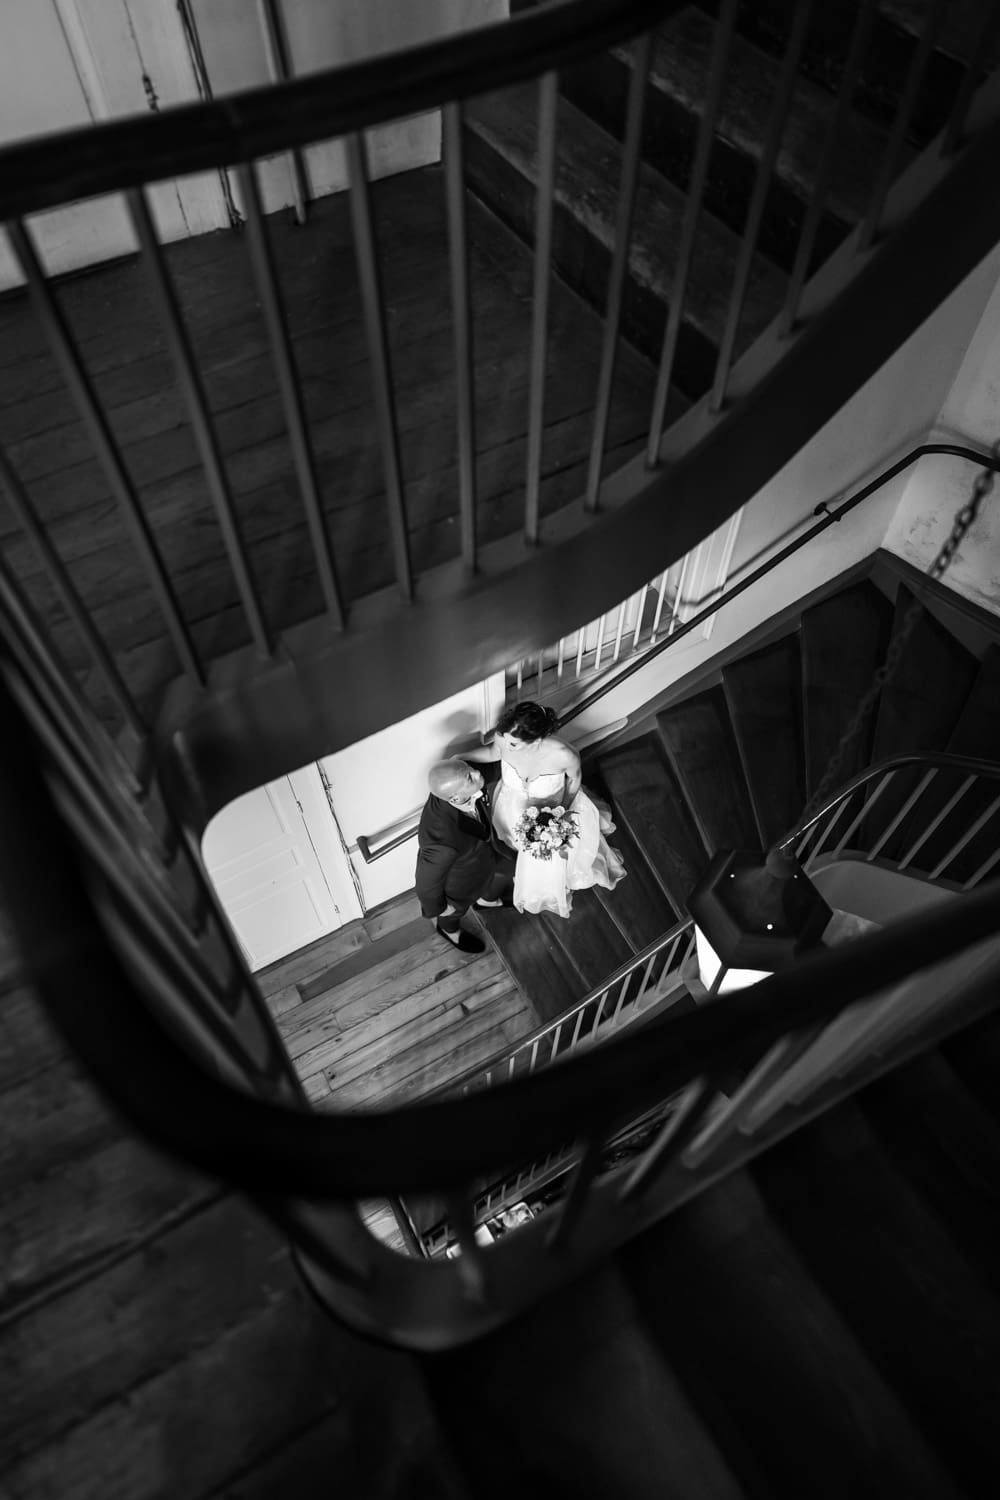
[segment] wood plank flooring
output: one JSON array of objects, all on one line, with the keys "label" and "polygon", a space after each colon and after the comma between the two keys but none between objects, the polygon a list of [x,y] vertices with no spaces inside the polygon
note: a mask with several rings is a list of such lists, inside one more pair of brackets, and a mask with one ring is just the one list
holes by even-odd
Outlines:
[{"label": "wood plank flooring", "polygon": [[[198,648],[209,659],[248,640],[248,634],[191,431],[139,263],[131,260],[62,282],[56,293],[172,578]],[[279,629],[320,613],[321,599],[279,395],[243,236],[228,231],[167,247],[168,261],[213,415],[236,511],[267,619]],[[133,690],[148,706],[177,671],[161,618],[93,450],[23,294],[0,299],[0,441]],[[282,214],[269,225],[315,453],[319,487],[343,595],[349,602],[392,582],[385,493],[346,194],[311,204],[309,224],[297,228]],[[382,180],[374,191],[411,553],[417,571],[459,554],[456,407],[444,189],[440,168],[430,168]],[[469,270],[473,305],[479,538],[484,542],[518,529],[523,515],[533,262],[522,244],[476,199],[468,198]],[[550,299],[541,514],[582,495],[600,355],[600,320],[555,277]],[[612,470],[641,447],[651,400],[653,369],[629,348],[621,346],[606,463]],[[26,539],[0,506],[0,549],[76,668],[84,661]]]},{"label": "wood plank flooring", "polygon": [[416,899],[408,893],[380,910],[262,972],[257,978],[293,1063],[311,1101],[317,1108],[350,1109],[414,1100],[450,1082],[531,1032],[539,1023],[537,1012],[516,986],[493,947],[480,956],[468,956],[449,946],[420,915]]}]

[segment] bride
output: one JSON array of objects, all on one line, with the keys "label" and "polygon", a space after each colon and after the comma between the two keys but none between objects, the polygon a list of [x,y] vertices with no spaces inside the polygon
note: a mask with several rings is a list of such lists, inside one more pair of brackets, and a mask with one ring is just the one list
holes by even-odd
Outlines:
[{"label": "bride", "polygon": [[[615,830],[607,809],[583,792],[579,755],[569,744],[553,735],[558,722],[555,712],[531,700],[506,709],[499,718],[491,744],[462,754],[464,761],[501,761],[501,774],[492,812],[494,829],[507,844],[518,850],[513,897],[517,910],[535,913],[549,910],[565,918],[571,914],[572,891],[598,885],[610,890],[626,875],[623,861],[603,836]],[[516,830],[517,822],[528,807],[563,807],[576,815],[578,833],[569,846],[569,858],[538,859],[520,845]]]}]

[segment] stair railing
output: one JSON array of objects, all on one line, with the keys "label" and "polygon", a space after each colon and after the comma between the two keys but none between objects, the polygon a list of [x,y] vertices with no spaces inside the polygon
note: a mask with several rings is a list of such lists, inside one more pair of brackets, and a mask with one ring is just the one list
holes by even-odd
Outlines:
[{"label": "stair railing", "polygon": [[[600,672],[603,677],[585,695],[560,710],[560,726],[566,726],[593,709],[627,680],[692,634],[713,622],[718,614],[832,526],[836,525],[877,491],[924,457],[942,454],[958,457],[998,473],[1000,464],[992,455],[964,445],[933,443],[919,445],[870,480],[850,498],[832,508],[829,499],[817,503],[812,515],[822,518],[693,614],[684,610],[678,581],[694,554],[689,555],[598,619],[506,667],[508,696],[545,698],[566,684]],[[394,823],[388,837],[376,834],[357,840],[366,863],[375,861],[416,837],[419,809],[403,828]]]},{"label": "stair railing", "polygon": [[[745,276],[755,251],[760,216],[751,213],[738,243],[723,342],[708,404],[667,427],[666,394],[686,332],[712,137],[724,91],[736,0],[724,0],[678,247],[668,268],[671,296],[646,447],[648,463],[619,486],[603,474],[641,174],[643,108],[652,29],[680,9],[679,0],[572,0],[409,50],[404,57],[384,56],[227,97],[55,134],[0,149],[0,212],[41,328],[78,410],[151,598],[175,671],[191,691],[176,701],[201,703],[211,670],[175,568],[171,565],[33,237],[30,216],[83,198],[123,193],[198,454],[228,570],[223,592],[259,665],[323,648],[369,689],[353,697],[347,743],[432,700],[458,682],[483,678],[519,640],[551,639],[552,625],[606,610],[648,580],[650,551],[668,560],[682,556],[740,507],[1000,238],[992,176],[1000,139],[1000,111],[974,57],[941,140],[902,209],[880,191],[867,223],[864,256],[846,256],[822,287],[793,275],[780,308],[783,335],[745,371],[738,359],[755,332],[743,326]],[[288,638],[282,608],[268,601],[172,274],[149,207],[148,185],[191,173],[233,167],[242,184],[254,295],[263,314],[302,510],[282,524],[304,530],[317,597],[316,630]],[[350,558],[335,536],[260,198],[256,167],[263,158],[338,137],[346,141],[351,215],[384,486],[385,594],[366,598],[363,628],[350,589]],[[454,567],[417,569],[403,467],[365,131],[435,108],[444,111],[444,189],[447,201],[458,408]],[[462,153],[463,110],[468,99],[526,80],[538,86],[540,159],[523,514],[518,521],[528,548],[512,555],[508,540],[484,545],[476,484],[475,389]],[[579,511],[550,529],[542,470],[551,250],[561,187],[557,98],[560,71],[613,45],[632,43],[620,198],[613,240],[592,437]],[[144,736],[167,678],[136,683],[127,644],[109,653],[22,480],[8,457],[2,471],[41,563],[76,625],[71,637],[90,693],[92,675],[119,720]],[[838,297],[847,299],[864,337],[836,338],[837,357],[830,360],[826,330]],[[755,194],[762,202],[773,173],[788,99],[781,90]],[[605,508],[622,545],[589,547],[579,523]],[[372,652],[364,634],[371,621],[392,622],[394,651]],[[840,90],[848,101],[865,62],[860,29]],[[497,600],[512,558],[524,584],[515,610]],[[464,618],[443,633],[433,601],[446,599]],[[783,416],[777,435],[759,415],[765,389]],[[919,246],[926,275],[918,280],[897,273]],[[721,429],[742,434],[741,462],[732,464],[732,442],[714,442]],[[956,197],[961,199],[963,235],[944,234]],[[799,262],[810,262],[814,225],[804,230]],[[821,213],[825,173],[822,168],[812,215]],[[487,638],[497,660],[483,660]]]},{"label": "stair railing", "polygon": [[494,1086],[532,1073],[612,1035],[620,1026],[629,1024],[667,994],[671,987],[689,974],[695,947],[693,921],[686,917],[619,967],[578,1002],[507,1049],[424,1097],[464,1096],[472,1090]]},{"label": "stair railing", "polygon": [[[140,753],[122,756],[12,578],[5,577],[0,838],[10,907],[29,973],[61,1031],[121,1113],[165,1150],[244,1189],[291,1238],[307,1276],[328,1305],[359,1328],[422,1348],[457,1342],[502,1321],[658,1216],[728,1160],[710,1155],[698,1176],[683,1152],[736,1072],[845,1006],[997,933],[995,892],[970,890],[959,903],[767,979],[737,1006],[707,1005],[664,1028],[632,1028],[551,1068],[457,1099],[363,1115],[310,1114],[265,1008],[207,888],[194,847],[148,784],[144,754],[157,693],[132,687],[127,652],[102,654],[96,627],[70,639],[103,682],[113,730],[131,729]],[[207,483],[246,636],[262,659],[281,658],[285,645],[257,581],[214,421],[145,194],[148,183],[215,167],[242,166],[250,253],[282,398],[327,627],[336,632],[345,603],[342,557],[325,545],[309,431],[253,174],[261,157],[346,135],[354,232],[380,428],[393,585],[408,605],[418,596],[395,418],[363,131],[389,120],[441,106],[454,144],[464,98],[517,80],[538,79],[543,157],[523,530],[531,544],[541,537],[540,434],[544,412],[545,296],[554,190],[557,70],[650,28],[678,7],[663,0],[577,0],[407,53],[405,69],[391,56],[228,99],[46,137],[0,151],[0,208],[41,326],[76,404],[182,672],[196,690],[210,675],[178,587],[24,217],[84,197],[124,191]],[[727,384],[726,444],[682,434],[684,451],[621,512],[622,565],[607,569],[608,546],[535,549],[507,580],[466,577],[495,563],[475,534],[473,437],[466,423],[459,452],[463,634],[448,598],[452,652],[434,608],[405,610],[395,638],[424,663],[408,689],[421,707],[481,668],[485,618],[501,647],[520,631],[545,639],[532,612],[578,620],[593,600],[611,602],[648,577],[650,551],[677,557],[731,514],[857,387],[1000,238],[1000,208],[993,186],[1000,128],[992,94],[972,97],[971,86],[959,98],[939,160],[927,160],[915,211],[857,268],[785,303],[794,335],[783,342],[780,362]],[[574,1138],[574,1168],[540,1235],[532,1224],[485,1253],[475,1240],[475,1183],[561,1146]],[[394,1256],[367,1233],[352,1201],[370,1193],[444,1193],[460,1254],[450,1265]],[[679,335],[714,111],[706,109],[658,383],[668,388]],[[625,178],[608,305],[620,306],[646,77],[634,70]],[[41,563],[72,619],[93,622],[13,466],[7,465]],[[400,656],[377,657],[360,630],[369,731],[400,715]],[[602,505],[603,434],[620,328],[610,317],[605,333],[587,509]],[[681,1101],[626,1173],[604,1170],[607,1151],[638,1117],[677,1097]],[[453,213],[462,202],[460,152],[444,161]],[[456,328],[467,352],[470,315],[456,275]],[[663,401],[656,401],[649,449],[663,456]],[[934,275],[902,277],[919,244]],[[838,304],[866,337],[844,340]],[[455,364],[463,391],[472,385],[467,353]],[[724,48],[713,61],[712,100],[724,74]],[[785,413],[780,427],[762,420],[762,408]],[[735,9],[725,0],[724,36]]]},{"label": "stair railing", "polygon": [[[1000,463],[988,452],[950,443],[920,444],[869,481],[848,499],[832,508],[829,499],[818,502],[812,514],[820,519],[736,582],[726,588],[701,609],[680,619],[676,606],[670,610],[665,634],[657,640],[655,626],[646,639],[633,640],[620,667],[618,648],[608,666],[617,668],[582,698],[572,703],[560,716],[563,725],[583,715],[626,680],[683,639],[713,621],[719,613],[832,526],[841,523],[845,517],[908,468],[927,456],[943,454],[962,458],[992,472],[1000,472]],[[507,668],[508,681],[518,679],[517,687],[534,684],[540,697],[546,662],[553,657],[566,659],[570,642],[582,633],[574,632],[537,654],[534,678],[525,660]],[[662,608],[662,587],[668,575],[663,574],[661,580],[654,579],[646,590],[658,589],[657,622]],[[599,657],[592,665],[600,667]]]},{"label": "stair railing", "polygon": [[[847,1006],[1000,933],[996,888],[970,891],[938,910],[804,962],[740,995],[737,1006],[718,1000],[658,1025],[623,1027],[601,1046],[583,1047],[558,1064],[464,1096],[365,1113],[311,1113],[295,1086],[263,1004],[225,944],[225,933],[205,929],[209,944],[184,940],[165,909],[166,865],[120,827],[145,815],[119,807],[125,785],[100,778],[97,757],[75,731],[65,679],[24,628],[17,658],[9,652],[15,632],[8,618],[0,709],[4,725],[5,775],[0,780],[0,833],[7,901],[28,974],[58,1028],[119,1112],[160,1147],[244,1190],[289,1237],[307,1279],[328,1307],[356,1327],[411,1347],[443,1347],[500,1324],[683,1200],[748,1149],[736,1129],[689,1162],[687,1150],[779,1048],[791,1056]],[[376,1240],[365,1227],[355,1200],[376,1195],[403,1197],[418,1208],[427,1194],[444,1201],[455,1258],[399,1255]],[[554,1152],[562,1163],[559,1189],[541,1217],[486,1248],[476,1238],[476,1212],[491,1184],[502,1183]],[[965,1007],[994,1004],[996,974],[966,993]],[[634,1156],[627,1155],[636,1123],[665,1110]],[[752,1150],[765,1145],[781,1119],[755,1134]]]},{"label": "stair railing", "polygon": [[795,853],[808,873],[822,864],[850,855],[867,863],[879,863],[969,892],[986,880],[1000,862],[1000,766],[990,761],[942,753],[920,753],[893,756],[859,772],[821,807],[782,840],[780,847]]}]

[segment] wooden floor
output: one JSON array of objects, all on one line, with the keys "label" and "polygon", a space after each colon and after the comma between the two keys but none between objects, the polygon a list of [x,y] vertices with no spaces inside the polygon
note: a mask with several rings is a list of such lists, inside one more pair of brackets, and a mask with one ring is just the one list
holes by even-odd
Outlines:
[{"label": "wooden floor", "polygon": [[492,944],[481,957],[461,953],[437,935],[432,924],[420,915],[416,897],[407,893],[367,917],[273,965],[256,976],[298,1074],[315,1107],[337,1109],[380,1106],[414,1100],[446,1085],[531,1032],[540,1023],[536,1009],[518,988]]},{"label": "wooden floor", "polygon": [[[199,650],[209,659],[245,642],[248,635],[184,407],[138,261],[129,261],[62,282],[57,294],[172,578]],[[243,235],[229,230],[169,247],[169,265],[210,404],[251,565],[269,622],[281,628],[320,612],[321,600],[276,382]],[[147,705],[178,669],[157,608],[82,424],[24,294],[0,299],[0,441],[133,689]],[[322,499],[343,594],[350,601],[392,582],[383,475],[345,194],[314,202],[304,228],[278,214],[269,225],[314,444]],[[426,168],[377,183],[375,201],[412,555],[418,570],[457,555],[456,393],[443,181],[439,168]],[[479,535],[483,541],[517,530],[523,518],[533,261],[521,243],[470,194],[468,230],[474,341]],[[600,356],[600,321],[575,294],[554,278],[550,299],[541,514],[582,495]],[[648,422],[654,371],[633,350],[621,346],[606,465],[615,468],[639,448]],[[0,509],[0,548],[44,617],[55,625],[61,614],[34,555],[5,506]],[[81,652],[67,630],[59,640],[75,664]]]}]

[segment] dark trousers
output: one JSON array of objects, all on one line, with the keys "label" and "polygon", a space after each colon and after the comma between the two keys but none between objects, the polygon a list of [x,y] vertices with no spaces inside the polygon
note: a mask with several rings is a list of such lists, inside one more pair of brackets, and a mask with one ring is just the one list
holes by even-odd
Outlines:
[{"label": "dark trousers", "polygon": [[[496,869],[484,888],[475,899],[491,901],[500,899],[512,889],[513,881],[513,866],[507,868],[505,862]],[[442,931],[452,933],[459,931],[462,920],[472,903],[471,899],[462,906],[449,899],[449,903],[457,908],[450,915],[442,915],[437,920]]]}]

